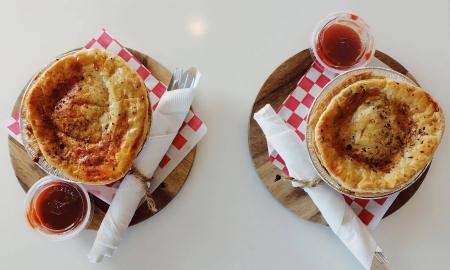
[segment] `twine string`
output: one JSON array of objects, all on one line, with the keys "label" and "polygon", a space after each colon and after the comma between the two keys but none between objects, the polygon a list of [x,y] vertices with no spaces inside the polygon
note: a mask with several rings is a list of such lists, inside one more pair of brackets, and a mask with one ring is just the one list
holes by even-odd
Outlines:
[{"label": "twine string", "polygon": [[149,178],[140,173],[135,167],[133,167],[130,172],[131,173],[142,183],[145,190],[145,193],[144,198],[146,202],[148,208],[152,213],[156,213],[158,210],[156,203],[152,197],[151,196],[150,190],[151,184],[151,179],[153,178]]},{"label": "twine string", "polygon": [[318,185],[321,181],[321,179],[320,178],[308,179],[296,179],[292,177],[283,175],[281,176],[281,180],[286,181],[294,182],[301,188],[310,187],[314,187]]}]

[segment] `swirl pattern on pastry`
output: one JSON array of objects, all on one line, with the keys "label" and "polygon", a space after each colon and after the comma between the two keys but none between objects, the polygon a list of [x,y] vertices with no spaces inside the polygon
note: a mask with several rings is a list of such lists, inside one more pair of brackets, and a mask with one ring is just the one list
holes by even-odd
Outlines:
[{"label": "swirl pattern on pastry", "polygon": [[339,183],[343,188],[356,192],[369,192],[373,193],[390,191],[407,182],[427,164],[441,140],[445,128],[444,114],[437,103],[430,95],[420,88],[405,83],[383,78],[374,78],[355,82],[339,92],[330,102],[320,116],[314,131],[315,144],[320,161],[327,170]]},{"label": "swirl pattern on pastry", "polygon": [[131,167],[133,161],[142,147],[150,126],[150,111],[147,90],[143,81],[140,77],[123,59],[99,49],[77,51],[58,60],[43,72],[28,92],[25,101],[27,120],[31,126],[32,132],[46,161],[72,179],[81,182],[91,184],[105,184],[113,182],[124,176]]}]

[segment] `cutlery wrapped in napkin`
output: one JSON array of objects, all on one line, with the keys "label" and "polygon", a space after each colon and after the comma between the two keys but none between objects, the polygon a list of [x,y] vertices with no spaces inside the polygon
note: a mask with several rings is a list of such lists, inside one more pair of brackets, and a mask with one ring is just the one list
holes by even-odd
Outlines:
[{"label": "cutlery wrapped in napkin", "polygon": [[[366,269],[371,269],[373,259],[376,251],[379,252],[376,242],[369,230],[360,220],[342,198],[341,195],[333,190],[324,183],[320,183],[314,187],[306,186],[304,189],[319,209],[321,213],[333,231]],[[264,133],[269,144],[278,152],[285,162],[291,176],[303,182],[315,181],[318,177],[308,157],[306,147],[298,138],[293,129],[288,126],[273,109],[270,105],[267,105],[254,114],[254,118],[258,123]]]},{"label": "cutlery wrapped in napkin", "polygon": [[[144,146],[139,155],[133,164],[134,169],[147,179],[151,178],[158,165],[170,146],[188,113],[194,98],[195,93],[193,84],[193,88],[186,88],[166,92],[160,100],[156,109],[152,114],[152,123],[148,138]],[[116,250],[136,210],[149,187],[135,174],[129,173],[123,180],[100,226],[94,243],[88,255],[89,261],[94,262],[101,262],[104,257],[111,257]],[[152,191],[161,183],[152,183]]]}]

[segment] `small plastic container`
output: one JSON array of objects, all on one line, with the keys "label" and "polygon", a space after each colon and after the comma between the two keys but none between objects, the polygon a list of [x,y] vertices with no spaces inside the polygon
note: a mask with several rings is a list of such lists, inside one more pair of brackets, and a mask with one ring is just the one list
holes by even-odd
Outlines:
[{"label": "small plastic container", "polygon": [[48,239],[55,241],[67,240],[77,235],[89,225],[93,215],[92,202],[86,189],[80,184],[59,179],[53,176],[46,176],[37,181],[29,190],[26,195],[25,202],[25,218],[32,229],[36,231]]},{"label": "small plastic container", "polygon": [[[374,38],[369,26],[358,16],[350,13],[349,13],[342,12],[329,15],[318,24],[312,34],[311,46],[311,50],[314,57],[321,65],[336,73],[341,73],[353,69],[367,65],[374,55],[375,50],[374,43]],[[321,42],[323,42],[323,34],[330,26],[337,25],[346,27],[354,31],[359,37],[361,47],[358,54],[355,58],[351,65],[342,65],[334,64],[330,61],[326,59],[324,53],[320,51],[323,47]]]}]

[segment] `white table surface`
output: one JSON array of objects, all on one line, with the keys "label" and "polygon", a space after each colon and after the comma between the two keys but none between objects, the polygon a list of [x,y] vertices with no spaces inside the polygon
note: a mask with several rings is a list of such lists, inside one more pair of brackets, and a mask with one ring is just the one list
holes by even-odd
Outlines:
[{"label": "white table surface", "polygon": [[[116,256],[98,265],[88,263],[86,255],[96,235],[88,230],[76,239],[57,243],[48,242],[26,228],[23,211],[24,193],[17,182],[9,160],[6,136],[0,142],[2,187],[0,193],[0,269],[218,269],[362,269],[358,263],[328,228],[302,220],[281,206],[270,194],[259,180],[249,154],[247,142],[247,124],[253,100],[267,76],[283,61],[308,46],[310,33],[318,20],[333,11],[350,10],[360,15],[372,26],[376,39],[377,48],[393,56],[412,72],[418,80],[440,103],[448,115],[450,111],[450,3],[444,0],[428,1],[270,1],[210,1],[206,0],[176,1],[166,0],[141,3],[130,1],[21,1],[2,2],[0,6],[1,97],[0,102],[0,115],[4,118],[8,116],[20,90],[33,73],[60,53],[82,45],[103,27],[127,46],[146,52],[169,68],[197,66],[203,73],[195,108],[208,125],[209,132],[198,148],[196,161],[187,183],[177,197],[159,214],[129,230]],[[450,137],[447,131],[425,182],[411,201],[400,210],[382,222],[375,232],[376,238],[390,259],[393,269],[449,269],[450,217]]]}]

